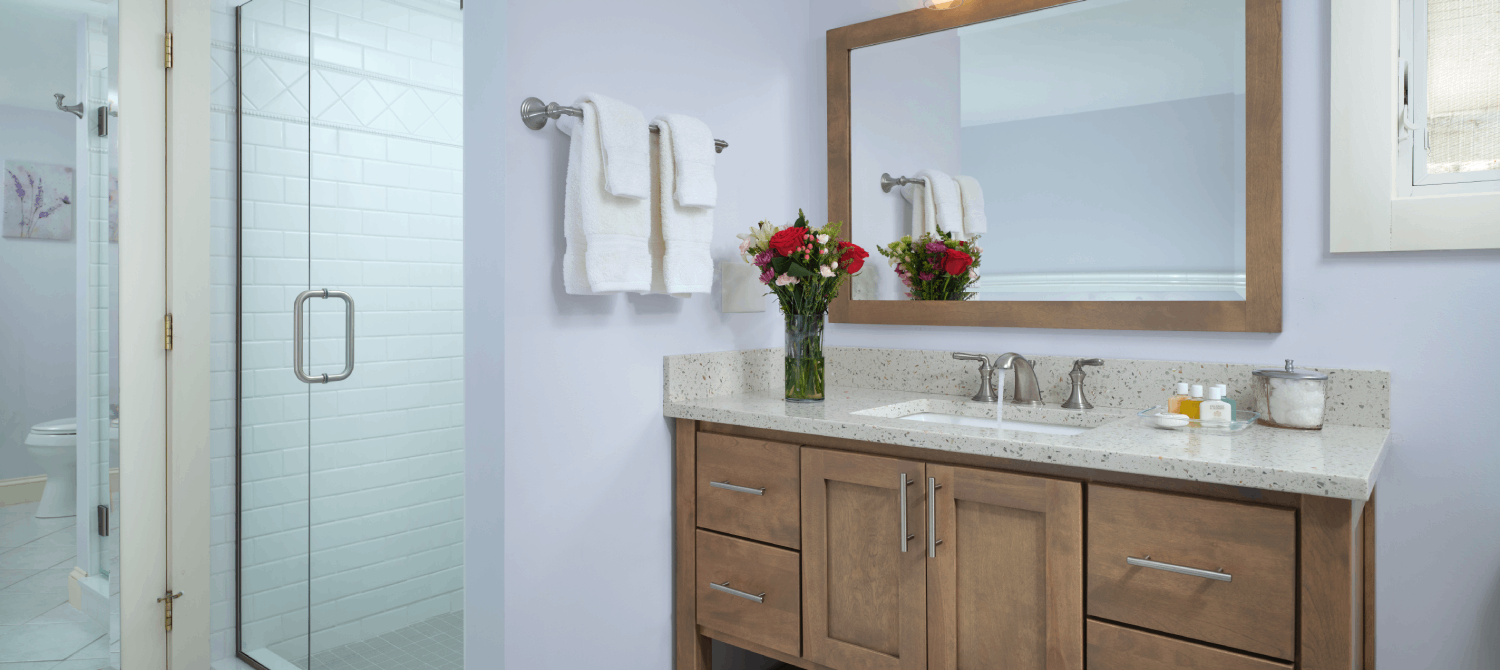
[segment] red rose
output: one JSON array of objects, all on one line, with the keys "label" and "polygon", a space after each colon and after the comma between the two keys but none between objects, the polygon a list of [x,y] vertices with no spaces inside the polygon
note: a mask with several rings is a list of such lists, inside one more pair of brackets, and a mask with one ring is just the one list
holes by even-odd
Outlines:
[{"label": "red rose", "polygon": [[963,275],[973,263],[973,259],[969,254],[954,248],[948,248],[944,254],[939,264],[942,270],[948,274],[954,276]]},{"label": "red rose", "polygon": [[807,232],[806,228],[795,227],[782,230],[774,234],[768,242],[769,249],[781,256],[788,256],[801,246]]},{"label": "red rose", "polygon": [[859,272],[862,268],[864,261],[869,255],[863,248],[846,241],[840,241],[839,246],[842,252],[839,262],[841,266],[851,274]]}]

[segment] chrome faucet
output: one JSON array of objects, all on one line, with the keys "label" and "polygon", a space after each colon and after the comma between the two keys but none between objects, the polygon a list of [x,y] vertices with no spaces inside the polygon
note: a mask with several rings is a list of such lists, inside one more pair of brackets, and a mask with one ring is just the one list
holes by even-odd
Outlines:
[{"label": "chrome faucet", "polygon": [[996,387],[1001,388],[998,378],[1001,370],[1011,369],[1015,371],[1012,397],[1008,404],[1028,406],[1039,406],[1043,404],[1040,397],[1039,384],[1031,361],[1016,353],[1005,353],[996,358],[991,367],[991,373],[996,376]]},{"label": "chrome faucet", "polygon": [[955,353],[951,356],[957,360],[971,360],[980,362],[981,385],[979,391],[972,399],[979,402],[998,402],[1003,385],[1000,375],[1002,370],[1014,369],[1016,373],[1012,397],[1009,402],[1014,405],[1037,406],[1042,405],[1039,389],[1039,384],[1031,362],[1015,352],[1002,354],[992,361],[984,354]]},{"label": "chrome faucet", "polygon": [[1061,406],[1066,409],[1092,409],[1093,407],[1084,394],[1083,384],[1086,374],[1083,370],[1083,366],[1102,366],[1104,363],[1102,359],[1095,358],[1091,359],[1079,359],[1075,360],[1073,368],[1069,375],[1071,382],[1071,389],[1069,398]]}]

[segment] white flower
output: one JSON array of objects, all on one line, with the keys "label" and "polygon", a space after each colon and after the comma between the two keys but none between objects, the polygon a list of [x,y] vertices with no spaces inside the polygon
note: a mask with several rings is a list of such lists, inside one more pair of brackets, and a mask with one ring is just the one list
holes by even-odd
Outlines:
[{"label": "white flower", "polygon": [[981,254],[983,253],[983,249],[981,247],[975,246],[972,251],[976,254]]},{"label": "white flower", "polygon": [[976,269],[971,267],[968,272],[969,279],[979,279],[979,274]]},{"label": "white flower", "polygon": [[820,234],[815,238],[819,244],[828,244],[830,237],[826,234]]},{"label": "white flower", "polygon": [[831,268],[836,270],[839,266],[838,262],[837,261],[833,261],[831,265]]},{"label": "white flower", "polygon": [[835,272],[828,265],[820,266],[819,274],[825,277],[831,278],[835,276]]},{"label": "white flower", "polygon": [[779,286],[783,286],[796,284],[799,282],[798,278],[792,276],[788,274],[784,274],[776,278],[775,284]]}]

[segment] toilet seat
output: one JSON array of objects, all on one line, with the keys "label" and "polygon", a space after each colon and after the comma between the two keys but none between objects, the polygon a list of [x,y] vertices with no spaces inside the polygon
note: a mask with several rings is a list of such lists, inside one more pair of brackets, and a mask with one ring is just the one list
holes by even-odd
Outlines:
[{"label": "toilet seat", "polygon": [[37,424],[31,428],[31,433],[39,435],[76,435],[77,431],[77,423],[76,418],[66,418]]}]

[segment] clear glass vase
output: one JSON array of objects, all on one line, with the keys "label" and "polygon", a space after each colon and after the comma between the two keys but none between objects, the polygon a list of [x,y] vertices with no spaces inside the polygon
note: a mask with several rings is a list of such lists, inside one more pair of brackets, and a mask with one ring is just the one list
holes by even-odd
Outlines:
[{"label": "clear glass vase", "polygon": [[824,313],[807,315],[786,315],[785,390],[786,402],[820,402],[824,399],[825,369],[823,349]]}]

